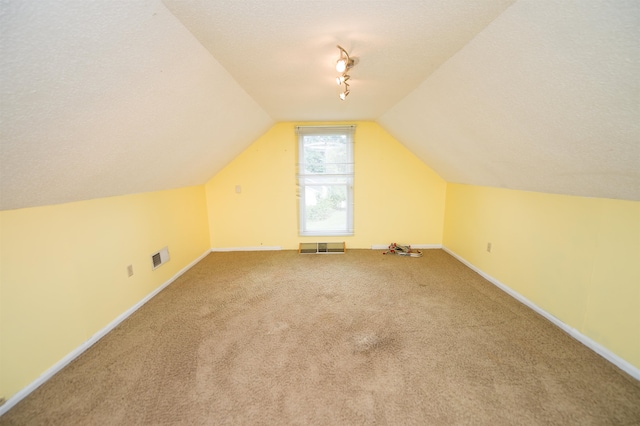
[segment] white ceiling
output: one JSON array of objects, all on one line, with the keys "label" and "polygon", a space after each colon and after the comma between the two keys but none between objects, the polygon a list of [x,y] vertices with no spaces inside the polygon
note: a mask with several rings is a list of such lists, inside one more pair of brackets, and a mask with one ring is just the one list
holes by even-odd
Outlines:
[{"label": "white ceiling", "polygon": [[447,181],[506,188],[593,197],[640,200],[640,1],[622,1],[583,0],[579,1],[553,1],[519,0],[404,99],[380,117],[379,122]]},{"label": "white ceiling", "polygon": [[[163,0],[168,8],[255,100],[277,121],[374,120],[413,90],[435,70],[458,51],[509,6],[515,0],[430,0],[426,1],[406,0],[383,1],[307,0],[244,1],[230,0]],[[337,44],[346,49],[350,56],[358,58],[358,63],[351,71],[351,94],[346,102],[339,102],[335,66],[339,53]]]},{"label": "white ceiling", "polygon": [[[633,0],[451,0],[343,1],[123,0],[0,0],[0,209],[12,209],[203,184],[276,121],[375,120],[448,181],[565,194],[640,200],[640,2]],[[352,72],[351,94],[345,102],[339,101],[334,68],[339,43],[359,60]]]},{"label": "white ceiling", "polygon": [[37,1],[14,0],[1,2],[0,27],[0,208],[4,210],[190,186],[204,183],[274,123],[269,116],[158,0],[57,0]]}]

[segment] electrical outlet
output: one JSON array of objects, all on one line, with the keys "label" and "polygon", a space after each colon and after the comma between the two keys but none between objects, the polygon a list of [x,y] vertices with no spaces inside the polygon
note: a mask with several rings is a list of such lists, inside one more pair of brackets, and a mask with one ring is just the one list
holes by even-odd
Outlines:
[{"label": "electrical outlet", "polygon": [[130,277],[134,274],[133,270],[133,266],[132,265],[128,265],[127,267],[127,271],[128,277]]},{"label": "electrical outlet", "polygon": [[487,252],[491,252],[492,247],[492,243],[490,242],[487,243],[487,249],[486,247]]}]

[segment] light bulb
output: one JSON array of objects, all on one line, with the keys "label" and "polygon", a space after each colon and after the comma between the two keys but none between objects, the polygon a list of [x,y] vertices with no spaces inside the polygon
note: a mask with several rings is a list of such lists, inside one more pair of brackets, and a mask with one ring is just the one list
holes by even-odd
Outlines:
[{"label": "light bulb", "polygon": [[342,93],[339,95],[340,99],[344,101],[345,100],[347,96],[350,92],[351,91],[347,90],[346,91]]},{"label": "light bulb", "polygon": [[341,59],[338,60],[336,66],[336,70],[341,73],[345,71],[346,69],[347,64],[346,59],[341,58]]},{"label": "light bulb", "polygon": [[337,85],[341,85],[343,83],[347,82],[350,78],[350,76],[348,75],[344,75],[344,74],[342,75],[337,77],[336,80]]}]

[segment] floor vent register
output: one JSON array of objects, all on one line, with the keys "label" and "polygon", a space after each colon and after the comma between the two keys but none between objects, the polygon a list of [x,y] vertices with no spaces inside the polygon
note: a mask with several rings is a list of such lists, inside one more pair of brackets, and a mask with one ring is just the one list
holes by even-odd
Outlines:
[{"label": "floor vent register", "polygon": [[334,242],[330,243],[322,242],[315,242],[311,243],[299,243],[299,254],[341,254],[346,252],[346,247],[345,242]]}]

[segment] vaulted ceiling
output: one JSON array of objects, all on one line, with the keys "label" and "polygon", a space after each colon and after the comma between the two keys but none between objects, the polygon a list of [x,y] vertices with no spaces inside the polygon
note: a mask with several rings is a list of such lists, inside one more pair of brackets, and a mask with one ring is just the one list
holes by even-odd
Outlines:
[{"label": "vaulted ceiling", "polygon": [[[572,195],[640,200],[640,2],[633,0],[484,0],[310,1],[156,0],[56,0],[38,1],[1,0],[0,11],[0,209],[5,210],[203,184],[277,121],[324,121],[373,120],[379,123],[447,181]],[[351,93],[345,102],[339,101],[334,68],[339,43],[358,61],[351,73]]]}]

